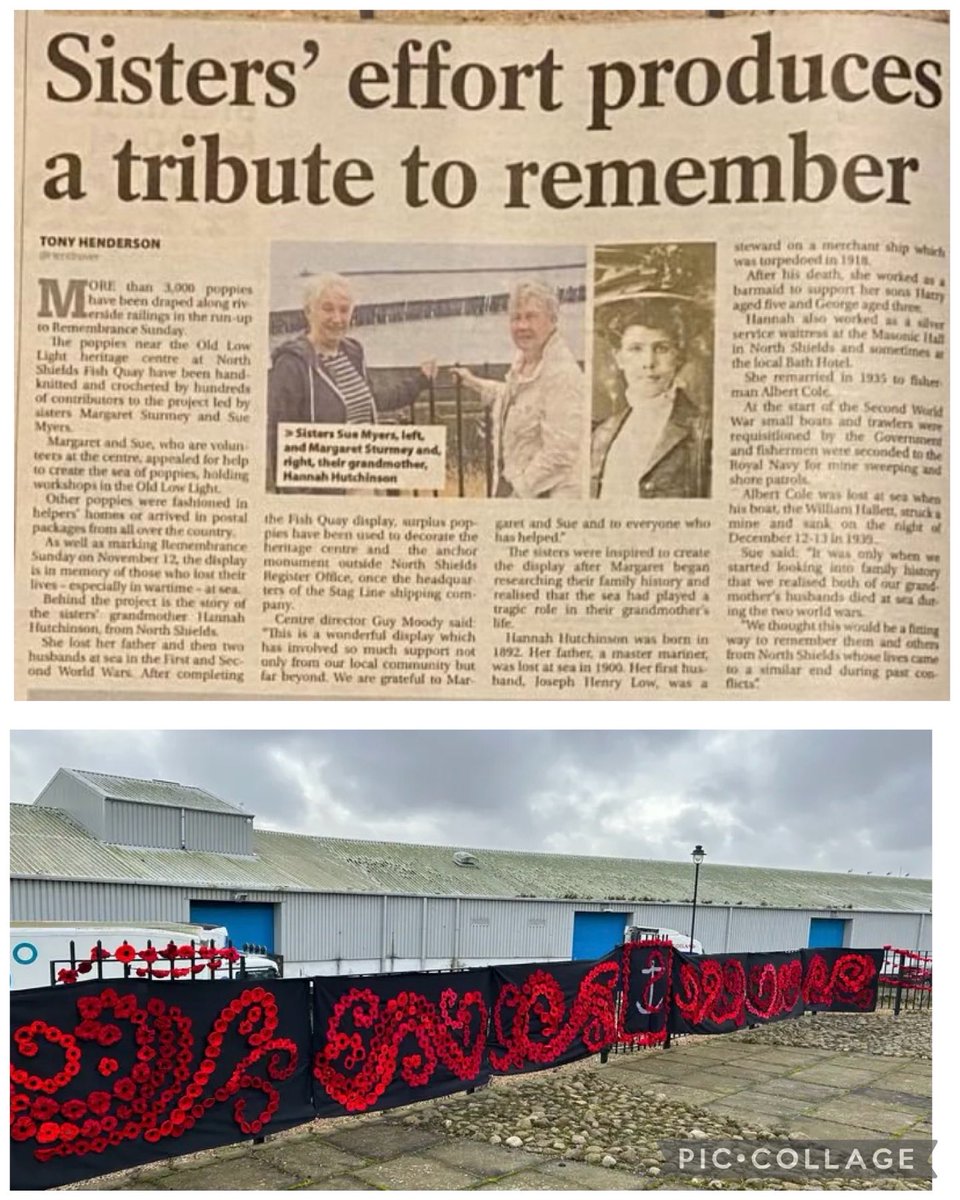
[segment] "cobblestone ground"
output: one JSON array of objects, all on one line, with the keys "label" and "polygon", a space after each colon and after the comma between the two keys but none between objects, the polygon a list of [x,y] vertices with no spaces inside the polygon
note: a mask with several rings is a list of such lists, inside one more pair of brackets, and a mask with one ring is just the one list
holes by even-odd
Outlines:
[{"label": "cobblestone ground", "polygon": [[[631,1086],[605,1078],[595,1061],[539,1075],[500,1081],[471,1096],[457,1096],[417,1107],[403,1118],[407,1124],[475,1140],[506,1144],[541,1154],[562,1154],[566,1159],[630,1171],[645,1176],[644,1187],[657,1186],[663,1159],[657,1144],[663,1139],[748,1139],[791,1138],[790,1125],[752,1124],[672,1100],[656,1087]],[[725,1035],[723,1040],[747,1043],[922,1060],[930,1059],[931,1014],[879,1014],[809,1014],[803,1018]],[[849,1178],[827,1181],[827,1188],[925,1189],[930,1185],[919,1181],[858,1181]],[[765,1177],[742,1182],[746,1188],[800,1188],[804,1185]],[[692,1178],[679,1186],[722,1188],[722,1181]],[[675,1178],[663,1186],[678,1187]]]},{"label": "cobblestone ground", "polygon": [[889,1009],[871,1014],[807,1014],[798,1020],[786,1021],[726,1035],[731,1040],[757,1044],[798,1047],[929,1060],[931,1056],[931,1030],[932,1020],[930,1011],[905,1012],[895,1019]]}]

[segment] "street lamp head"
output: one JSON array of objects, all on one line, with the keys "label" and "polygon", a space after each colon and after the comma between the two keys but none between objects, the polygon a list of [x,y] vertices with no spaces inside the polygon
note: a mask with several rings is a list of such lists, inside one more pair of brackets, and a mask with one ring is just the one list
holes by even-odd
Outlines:
[{"label": "street lamp head", "polygon": [[706,853],[701,845],[697,844],[691,853],[692,858],[694,863],[699,866],[704,860]]}]

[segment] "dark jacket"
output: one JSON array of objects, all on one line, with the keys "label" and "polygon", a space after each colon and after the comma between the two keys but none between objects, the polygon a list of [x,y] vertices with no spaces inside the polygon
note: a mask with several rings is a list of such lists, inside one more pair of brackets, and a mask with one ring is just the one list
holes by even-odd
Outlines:
[{"label": "dark jacket", "polygon": [[[652,465],[637,481],[637,498],[708,498],[711,491],[711,440],[708,420],[682,389],[677,389],[670,417],[652,456]],[[603,467],[608,452],[631,412],[629,407],[608,418],[594,430],[592,442],[593,495],[602,495]]]},{"label": "dark jacket", "polygon": [[[305,335],[279,345],[275,352],[268,380],[267,423],[267,490],[285,493],[320,492],[330,493],[330,489],[276,488],[276,445],[277,425],[282,422],[343,424],[346,419],[345,405],[334,381],[324,369],[315,349]],[[365,362],[363,347],[355,338],[344,337],[339,347],[371,388],[378,416],[410,405],[427,383],[422,372],[414,370],[390,387],[379,386],[374,390]]]}]

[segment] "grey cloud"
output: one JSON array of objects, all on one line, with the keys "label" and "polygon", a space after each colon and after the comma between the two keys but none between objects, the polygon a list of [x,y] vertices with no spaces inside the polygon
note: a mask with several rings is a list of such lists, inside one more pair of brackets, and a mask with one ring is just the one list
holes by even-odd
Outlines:
[{"label": "grey cloud", "polygon": [[320,835],[431,841],[485,847],[685,859],[695,841],[704,843],[711,861],[826,869],[929,874],[931,810],[930,735],[921,731],[325,731],[15,732],[11,739],[11,790],[14,801],[31,802],[59,765],[195,784],[243,806],[270,827]]}]

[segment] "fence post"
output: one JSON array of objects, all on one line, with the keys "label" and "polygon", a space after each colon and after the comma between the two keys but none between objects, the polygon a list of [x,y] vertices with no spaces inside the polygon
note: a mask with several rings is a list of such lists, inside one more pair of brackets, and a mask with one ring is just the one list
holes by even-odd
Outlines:
[{"label": "fence post", "polygon": [[904,962],[904,957],[898,950],[898,960],[897,983],[895,994],[893,1015],[897,1018],[900,1014],[901,1010],[903,986]]}]

